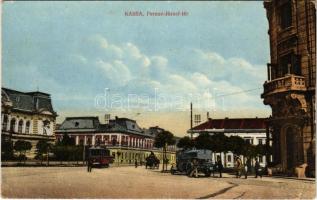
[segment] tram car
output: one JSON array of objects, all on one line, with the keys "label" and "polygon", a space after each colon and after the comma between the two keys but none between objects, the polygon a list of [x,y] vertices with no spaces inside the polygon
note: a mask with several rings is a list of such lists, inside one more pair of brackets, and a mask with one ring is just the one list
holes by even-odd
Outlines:
[{"label": "tram car", "polygon": [[100,146],[96,147],[90,147],[88,150],[88,162],[93,163],[91,164],[95,167],[109,167],[109,163],[110,164],[114,162],[114,157],[110,155],[110,150],[104,147],[99,147]]}]

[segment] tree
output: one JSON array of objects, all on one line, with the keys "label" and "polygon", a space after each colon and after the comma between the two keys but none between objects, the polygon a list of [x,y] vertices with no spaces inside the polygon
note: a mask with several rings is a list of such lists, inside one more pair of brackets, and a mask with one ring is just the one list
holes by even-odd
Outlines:
[{"label": "tree", "polygon": [[247,160],[251,160],[256,157],[257,157],[258,154],[256,146],[248,143],[246,142],[244,146],[242,151],[242,155],[247,158],[249,159]]},{"label": "tree", "polygon": [[167,162],[168,162],[166,154],[168,144],[169,145],[174,145],[176,141],[175,142],[174,136],[171,132],[167,131],[164,130],[164,131],[158,133],[155,138],[154,145],[154,146],[158,148],[162,148],[163,152],[163,167],[162,171],[168,170],[167,169]]},{"label": "tree", "polygon": [[227,143],[228,145],[228,140],[229,140],[227,136],[222,133],[216,133],[212,135],[211,138],[213,144],[213,148],[212,150],[217,153],[221,153],[220,154],[224,152],[226,156],[226,151],[227,153],[230,149],[229,150]]},{"label": "tree", "polygon": [[44,159],[44,155],[48,156],[49,150],[51,148],[51,144],[49,143],[45,140],[39,140],[36,146],[36,158],[41,160],[41,166]]},{"label": "tree", "polygon": [[244,139],[238,136],[230,136],[228,140],[228,148],[233,154],[238,155],[242,155],[243,149],[246,143],[245,143]]},{"label": "tree", "polygon": [[32,147],[31,143],[27,141],[21,140],[19,140],[15,142],[14,146],[14,150],[18,151],[19,153],[19,161],[21,162],[23,159],[25,163],[26,158],[27,159],[25,155],[27,151],[31,149]]},{"label": "tree", "polygon": [[75,139],[71,137],[66,133],[64,133],[61,141],[57,143],[59,144],[57,145],[62,145],[67,146],[67,145],[71,146],[75,145]]},{"label": "tree", "polygon": [[14,158],[13,145],[11,141],[6,141],[6,140],[2,138],[1,143],[1,159],[4,160],[9,160]]},{"label": "tree", "polygon": [[211,137],[208,133],[203,133],[201,134],[197,137],[195,139],[195,147],[198,149],[205,149],[214,150],[214,145],[213,141]]},{"label": "tree", "polygon": [[186,150],[186,149],[190,149],[190,148],[194,147],[194,142],[190,137],[186,136],[182,138],[178,141],[177,146],[178,148],[182,148]]}]

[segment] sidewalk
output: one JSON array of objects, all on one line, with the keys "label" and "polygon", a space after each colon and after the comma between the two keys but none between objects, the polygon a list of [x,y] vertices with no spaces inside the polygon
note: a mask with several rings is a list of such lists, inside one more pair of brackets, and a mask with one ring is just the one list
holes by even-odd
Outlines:
[{"label": "sidewalk", "polygon": [[[60,161],[50,161],[48,166],[47,165],[46,161],[44,161],[43,160],[42,165],[40,161],[29,160],[31,161],[26,161],[25,164],[22,162],[21,163],[17,161],[9,161],[1,162],[1,167],[78,167],[86,166],[86,162],[84,165],[83,162],[83,161]],[[109,167],[119,167],[134,166],[134,164],[123,164],[113,163],[109,165],[111,166]],[[140,167],[139,165],[138,167]]]},{"label": "sidewalk", "polygon": [[262,176],[264,177],[277,178],[281,179],[285,179],[300,180],[311,181],[315,182],[317,180],[314,178],[308,178],[310,177],[303,178],[299,178],[294,176],[294,177],[287,176],[277,175],[270,176],[266,175]]}]

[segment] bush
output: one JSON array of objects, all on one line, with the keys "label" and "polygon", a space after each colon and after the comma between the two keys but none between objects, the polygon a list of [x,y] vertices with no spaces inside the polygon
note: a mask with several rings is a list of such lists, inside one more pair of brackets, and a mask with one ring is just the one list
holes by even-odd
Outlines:
[{"label": "bush", "polygon": [[21,154],[17,156],[17,159],[20,161],[26,161],[27,159],[27,157],[23,154]]},{"label": "bush", "polygon": [[53,147],[52,152],[54,153],[55,157],[56,160],[61,161],[75,161],[82,160],[83,158],[83,146],[69,146],[57,145]]}]

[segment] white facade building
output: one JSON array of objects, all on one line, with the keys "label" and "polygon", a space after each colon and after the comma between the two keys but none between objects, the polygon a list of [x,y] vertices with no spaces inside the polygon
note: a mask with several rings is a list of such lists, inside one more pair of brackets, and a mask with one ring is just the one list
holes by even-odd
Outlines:
[{"label": "white facade building", "polygon": [[[265,145],[267,141],[266,132],[266,127],[265,122],[266,118],[237,118],[231,119],[227,118],[223,119],[213,119],[209,118],[206,122],[196,126],[191,130],[188,131],[188,133],[192,133],[194,138],[198,136],[199,134],[204,133],[214,134],[217,133],[224,133],[227,137],[234,136],[238,136],[249,142],[249,143],[254,145],[263,144]],[[215,161],[220,157],[223,163],[224,167],[234,167],[234,156],[232,152],[225,153],[227,154],[221,153],[213,153],[214,159]],[[260,156],[258,159],[261,166],[267,165],[267,161],[265,156]],[[243,163],[245,160],[241,155]],[[271,141],[269,141],[269,145],[271,145]],[[252,161],[255,162],[255,160]]]}]

